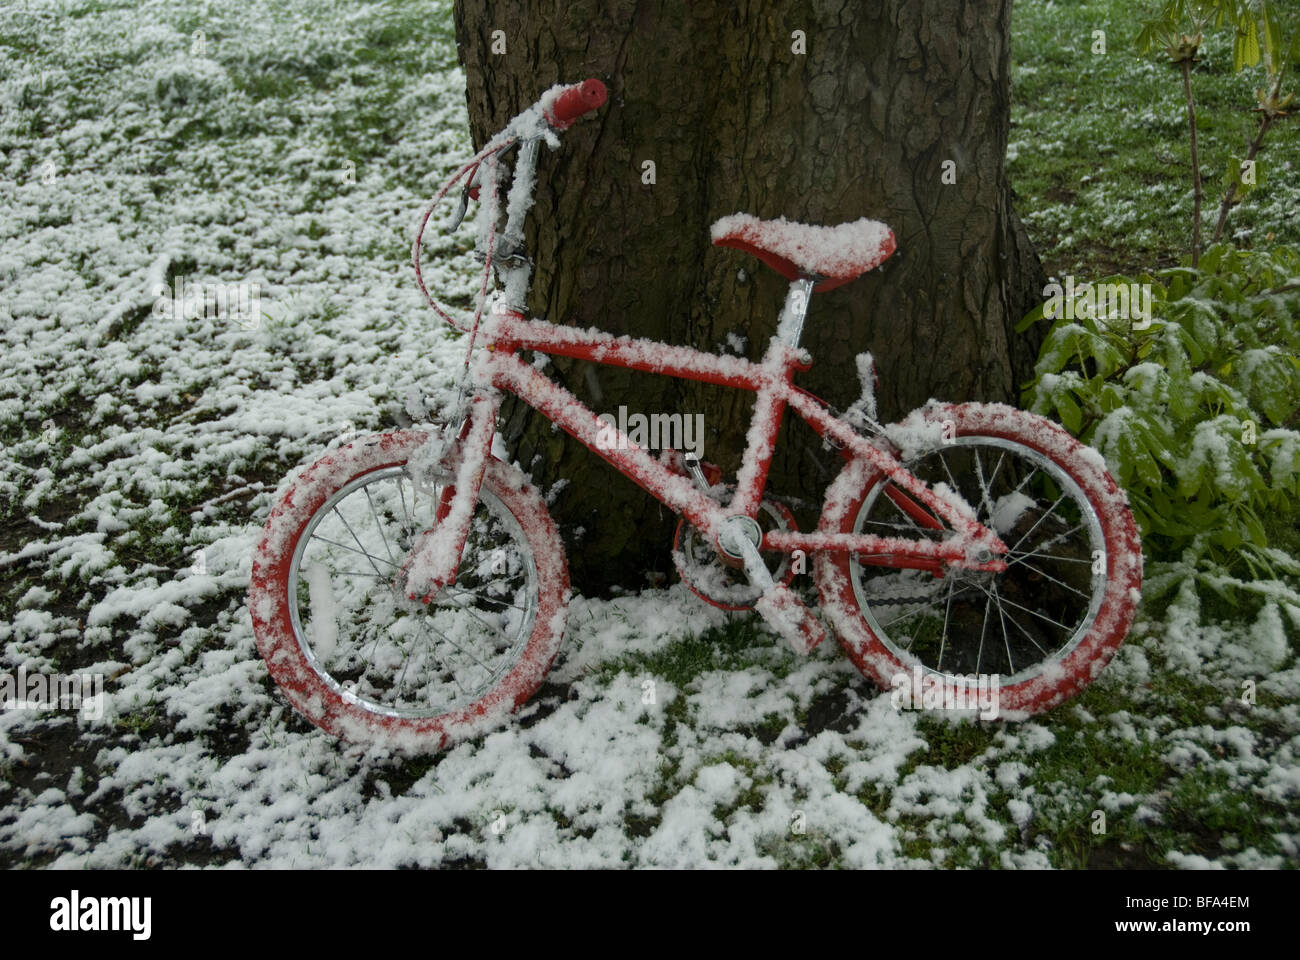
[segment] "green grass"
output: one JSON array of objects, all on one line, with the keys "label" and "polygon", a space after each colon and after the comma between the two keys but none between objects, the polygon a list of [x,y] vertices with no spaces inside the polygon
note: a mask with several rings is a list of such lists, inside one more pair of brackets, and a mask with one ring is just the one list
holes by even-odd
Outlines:
[{"label": "green grass", "polygon": [[132,709],[120,715],[116,721],[116,725],[119,730],[138,736],[143,736],[152,731],[160,719],[156,703],[151,699],[147,704],[139,704],[137,700],[133,700]]},{"label": "green grass", "polygon": [[773,637],[759,628],[755,620],[742,615],[728,621],[724,626],[710,628],[698,634],[688,634],[652,653],[635,653],[601,664],[595,674],[609,679],[619,673],[648,674],[668,681],[680,689],[686,687],[701,674],[713,670],[734,670],[756,665],[772,671],[777,676],[784,676],[798,663],[774,645]]},{"label": "green grass", "polygon": [[[1159,56],[1141,57],[1134,46],[1141,18],[1154,3],[1117,0],[1045,3],[1035,0],[1015,4],[1012,20],[1012,123],[1008,169],[1020,213],[1049,273],[1091,275],[1140,272],[1174,264],[1191,249],[1192,182],[1185,103],[1180,74]],[[1230,39],[1221,31],[1209,33],[1193,78],[1199,153],[1205,185],[1203,237],[1211,235],[1224,189],[1220,181],[1232,157],[1242,157],[1258,123],[1254,90],[1263,83],[1263,66],[1232,73]],[[1293,118],[1274,126],[1258,159],[1264,181],[1229,218],[1228,229],[1249,231],[1249,243],[1300,243],[1300,176],[1300,141]],[[1106,54],[1093,54],[1093,30],[1106,32]]]},{"label": "green grass", "polygon": [[[1002,853],[1042,852],[1058,868],[1167,868],[1166,852],[1173,850],[1212,858],[1253,848],[1261,856],[1286,856],[1281,834],[1287,832],[1293,815],[1286,806],[1263,795],[1254,782],[1208,764],[1180,770],[1166,762],[1173,731],[1238,724],[1251,731],[1264,754],[1281,745],[1275,712],[1283,703],[1261,691],[1257,710],[1240,709],[1230,720],[1216,725],[1206,717],[1206,707],[1230,702],[1240,693],[1184,673],[1165,661],[1159,650],[1148,638],[1127,641],[1142,647],[1151,667],[1149,684],[1139,691],[1107,674],[1072,702],[1031,722],[1051,734],[1051,744],[1031,751],[1008,743],[1026,732],[1023,726],[919,713],[917,728],[926,745],[907,759],[892,782],[867,782],[853,793],[870,812],[897,827],[902,855],[948,867],[998,867]],[[603,665],[596,675],[646,671],[685,690],[705,672],[753,665],[773,642],[753,621],[736,620],[722,628],[683,638],[650,655],[635,654]],[[897,793],[922,769],[994,766],[1013,760],[1029,767],[1011,791],[993,784],[976,821],[962,813],[942,819],[890,810]],[[684,779],[675,759],[662,768],[655,803],[667,802],[704,766],[727,762],[753,781],[729,804],[713,811],[724,826],[739,810],[762,811],[773,773],[728,749],[703,758]],[[812,828],[765,839],[760,850],[785,868],[838,866],[842,852],[834,840]],[[682,697],[666,707],[664,753],[672,756],[678,725],[692,722]],[[1127,716],[1138,733],[1137,743],[1121,738],[1110,718]],[[1028,796],[1032,810],[1027,822],[1016,822],[1009,801]],[[823,763],[839,789],[844,790],[843,761],[834,756]],[[643,836],[658,820],[628,817],[629,833]],[[1206,612],[1212,620],[1233,613],[1232,607],[1209,603]],[[773,715],[765,720],[773,737],[790,719]],[[987,839],[987,820],[1004,829],[1002,840]],[[1222,757],[1222,749],[1192,736],[1211,756]],[[872,696],[867,680],[850,679],[864,696]],[[1097,810],[1105,813],[1104,832],[1093,831]]]}]

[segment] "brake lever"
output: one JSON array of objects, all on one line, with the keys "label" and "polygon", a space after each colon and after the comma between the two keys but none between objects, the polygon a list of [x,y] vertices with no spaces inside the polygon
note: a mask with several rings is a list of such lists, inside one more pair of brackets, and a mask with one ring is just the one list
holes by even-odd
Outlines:
[{"label": "brake lever", "polygon": [[[469,199],[478,200],[479,188],[479,168],[476,168],[467,185],[463,189],[452,219],[451,231],[455,231],[462,223],[467,212]],[[498,161],[518,146],[520,141],[514,140],[494,153]]]},{"label": "brake lever", "polygon": [[465,187],[462,191],[458,204],[453,214],[453,221],[450,229],[453,232],[457,230],[463,221],[467,211],[469,195],[469,187]]},{"label": "brake lever", "polygon": [[477,166],[463,189],[456,208],[453,214],[452,232],[459,228],[466,214],[469,199],[477,200],[479,193],[479,169]]}]

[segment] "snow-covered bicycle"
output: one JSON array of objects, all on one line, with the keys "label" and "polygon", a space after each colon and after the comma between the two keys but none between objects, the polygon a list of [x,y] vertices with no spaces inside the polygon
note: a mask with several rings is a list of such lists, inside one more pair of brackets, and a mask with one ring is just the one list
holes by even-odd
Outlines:
[{"label": "snow-covered bicycle", "polygon": [[[821,642],[825,629],[790,586],[799,562],[811,557],[821,611],[858,669],[884,687],[918,675],[939,701],[958,705],[979,678],[994,677],[1001,716],[1020,719],[1055,706],[1093,681],[1121,643],[1136,611],[1142,568],[1139,540],[1127,502],[1098,455],[1048,420],[1000,404],[929,404],[889,427],[876,422],[873,365],[867,353],[857,358],[863,396],[842,415],[792,381],[812,363],[800,340],[812,292],[849,282],[884,261],[896,248],[889,228],[868,218],[830,228],[733,214],[712,225],[712,241],[751,252],[791,281],[776,331],[761,362],[527,319],[525,307],[532,265],[524,250],[524,220],[532,206],[538,148],[605,101],[604,85],[592,80],[553,88],[500,132],[442,188],[424,216],[412,251],[418,282],[437,314],[470,335],[460,401],[439,426],[366,436],[330,452],[301,474],[272,510],[253,560],[249,607],[259,647],[273,676],[297,709],[321,728],[344,738],[412,751],[435,750],[498,724],[536,691],[560,647],[570,592],[563,546],[542,498],[519,469],[492,454],[501,392],[513,392],[683,517],[672,555],[685,581],[704,599],[728,609],[754,609],[801,653]],[[733,484],[723,484],[716,468],[670,449],[654,457],[518,355],[525,349],[752,391],[757,394],[741,467]],[[435,207],[460,182],[456,225],[475,198],[483,281],[474,315],[455,317],[428,294],[420,268],[421,236]],[[802,418],[847,461],[827,491],[816,531],[799,531],[790,512],[764,493],[780,422],[788,408]],[[501,231],[502,158],[516,149]],[[502,288],[488,297],[494,268]]]}]

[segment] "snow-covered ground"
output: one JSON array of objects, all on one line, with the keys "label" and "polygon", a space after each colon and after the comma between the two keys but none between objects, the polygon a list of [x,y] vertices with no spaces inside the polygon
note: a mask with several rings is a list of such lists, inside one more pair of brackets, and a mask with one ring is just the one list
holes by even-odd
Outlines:
[{"label": "snow-covered ground", "polygon": [[[679,585],[612,600],[575,600],[565,645],[547,683],[511,725],[425,761],[403,760],[341,745],[298,718],[272,684],[255,647],[245,601],[253,545],[284,478],[351,432],[391,427],[414,385],[449,383],[463,350],[422,305],[407,259],[420,205],[470,147],[447,2],[51,2],[10,4],[0,31],[0,284],[0,578],[0,672],[102,673],[109,678],[101,717],[16,709],[0,713],[0,863],[97,867],[169,864],[273,867],[370,865],[635,866],[1280,865],[1300,852],[1300,676],[1294,642],[1300,611],[1279,600],[1229,626],[1202,623],[1190,592],[1157,620],[1144,620],[1101,679],[1080,699],[1025,725],[959,723],[894,709],[830,642],[800,660],[771,635],[706,606]],[[175,316],[153,285],[257,283],[266,317],[256,324]],[[468,257],[434,245],[425,272],[432,286],[468,305],[473,281]],[[1241,703],[1243,679],[1257,681],[1256,703]],[[1110,820],[1106,834],[1093,832],[1098,809]]]}]

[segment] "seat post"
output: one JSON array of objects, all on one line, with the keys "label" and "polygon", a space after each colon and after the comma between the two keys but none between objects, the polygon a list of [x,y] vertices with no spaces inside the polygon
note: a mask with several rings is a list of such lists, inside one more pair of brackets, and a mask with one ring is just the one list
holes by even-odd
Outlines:
[{"label": "seat post", "polygon": [[791,282],[777,328],[777,338],[790,347],[798,348],[815,281],[811,278],[801,277]]}]

